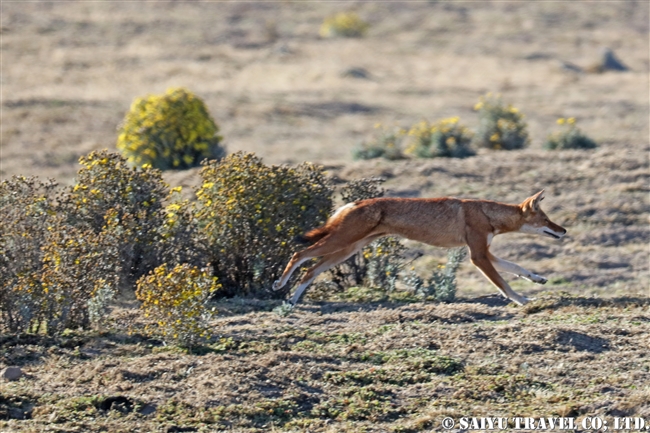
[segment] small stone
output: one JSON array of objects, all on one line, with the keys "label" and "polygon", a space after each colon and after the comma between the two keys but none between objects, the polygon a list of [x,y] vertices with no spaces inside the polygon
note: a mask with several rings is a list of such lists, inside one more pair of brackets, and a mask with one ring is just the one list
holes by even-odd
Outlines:
[{"label": "small stone", "polygon": [[0,376],[4,379],[10,381],[14,381],[19,379],[23,374],[22,370],[18,367],[7,367],[0,372]]}]

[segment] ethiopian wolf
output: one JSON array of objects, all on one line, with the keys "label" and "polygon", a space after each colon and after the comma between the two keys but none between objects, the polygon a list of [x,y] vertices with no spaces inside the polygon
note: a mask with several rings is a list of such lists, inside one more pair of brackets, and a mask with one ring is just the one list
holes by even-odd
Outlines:
[{"label": "ethiopian wolf", "polygon": [[302,236],[303,240],[313,245],[294,254],[280,279],[273,284],[273,290],[279,290],[285,285],[294,271],[304,262],[316,257],[322,258],[306,272],[290,302],[296,304],[303,292],[320,273],[342,262],[374,240],[387,235],[394,235],[440,247],[457,247],[468,245],[470,252],[471,262],[496,286],[503,295],[522,306],[528,299],[514,292],[497,271],[508,272],[540,284],[545,284],[547,279],[511,262],[499,258],[490,253],[489,248],[495,235],[511,232],[519,232],[543,235],[559,239],[567,233],[564,228],[552,222],[540,208],[544,193],[543,189],[520,204],[509,204],[486,200],[447,198],[381,198],[362,200],[348,204],[338,209],[323,226],[313,229]]}]

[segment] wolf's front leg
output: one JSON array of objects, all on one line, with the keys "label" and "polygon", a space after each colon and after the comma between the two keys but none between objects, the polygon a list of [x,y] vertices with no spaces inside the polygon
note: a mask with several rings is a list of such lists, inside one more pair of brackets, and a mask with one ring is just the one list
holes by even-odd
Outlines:
[{"label": "wolf's front leg", "polygon": [[496,269],[500,271],[510,273],[526,279],[532,282],[540,284],[544,284],[548,281],[545,277],[541,276],[530,271],[512,262],[502,259],[490,254],[490,260]]}]

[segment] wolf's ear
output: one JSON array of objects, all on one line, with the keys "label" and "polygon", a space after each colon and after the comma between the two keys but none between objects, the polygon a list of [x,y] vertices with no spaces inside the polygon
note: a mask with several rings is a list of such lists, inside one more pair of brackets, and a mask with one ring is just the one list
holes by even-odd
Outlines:
[{"label": "wolf's ear", "polygon": [[544,197],[544,189],[534,195],[526,199],[521,205],[521,207],[525,212],[530,211],[537,212],[540,208],[540,203]]}]

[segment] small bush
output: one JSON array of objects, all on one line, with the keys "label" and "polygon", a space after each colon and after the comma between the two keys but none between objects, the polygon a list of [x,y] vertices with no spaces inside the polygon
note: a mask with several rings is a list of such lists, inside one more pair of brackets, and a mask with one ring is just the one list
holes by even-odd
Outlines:
[{"label": "small bush", "polygon": [[[362,285],[379,288],[388,291],[394,290],[398,275],[403,266],[404,259],[403,255],[405,248],[396,237],[385,237],[375,241],[366,247],[360,252],[339,265],[327,271],[325,285],[335,287],[338,291],[342,291],[349,287]],[[344,203],[384,196],[384,190],[380,186],[384,179],[379,178],[365,178],[350,182],[341,189],[341,197]]]},{"label": "small bush", "polygon": [[196,166],[204,159],[217,159],[225,156],[225,150],[220,144],[223,138],[218,135],[219,129],[211,117],[203,101],[191,92],[181,88],[168,89],[165,95],[153,95],[135,100],[125,118],[121,127],[117,143],[117,147],[131,164],[143,167],[147,165],[163,170],[170,169],[183,169]]},{"label": "small bush", "polygon": [[433,299],[443,302],[451,302],[455,299],[456,293],[456,273],[461,263],[467,255],[467,251],[465,247],[452,249],[448,252],[447,259],[447,264],[434,271],[428,279],[424,280],[416,274],[412,272],[404,278],[404,283],[412,289],[415,294],[424,300]]},{"label": "small bush", "polygon": [[293,168],[282,166],[267,166],[255,155],[238,152],[218,161],[209,161],[201,171],[203,182],[197,193],[198,199],[196,217],[207,238],[211,262],[224,289],[224,295],[269,296],[283,297],[283,292],[272,294],[269,290],[273,281],[280,277],[287,259],[295,249],[290,240],[310,229],[324,223],[331,209],[331,189],[324,176],[322,168],[306,163]]},{"label": "small bush", "polygon": [[42,319],[42,307],[46,297],[40,280],[43,264],[43,252],[42,248],[45,243],[52,217],[55,213],[54,198],[57,186],[56,182],[42,182],[36,178],[14,177],[0,183],[0,212],[2,219],[0,226],[0,330],[12,332],[24,332],[38,326]]},{"label": "small bush", "polygon": [[137,284],[136,296],[142,303],[141,307],[146,317],[151,319],[154,323],[146,327],[145,332],[150,335],[161,337],[164,341],[186,347],[193,347],[211,336],[208,321],[214,313],[207,305],[212,294],[219,289],[216,278],[212,277],[207,269],[200,269],[186,264],[178,265],[172,268],[163,264],[139,280]]},{"label": "small bush", "polygon": [[527,130],[527,126],[524,120],[524,115],[516,108],[511,105],[504,105],[500,97],[494,97],[489,93],[485,96],[480,98],[480,101],[473,107],[478,111],[479,121],[479,125],[472,143],[477,147],[481,147],[496,150],[512,150],[525,148],[530,142]]},{"label": "small bush", "polygon": [[551,150],[572,149],[592,149],[597,147],[596,142],[584,134],[576,125],[575,118],[571,117],[567,119],[561,117],[557,122],[562,128],[561,130],[550,135],[544,145],[544,148]]},{"label": "small bush", "polygon": [[353,12],[340,12],[333,16],[326,18],[320,28],[320,36],[324,38],[337,37],[345,37],[352,38],[364,36],[369,28],[368,24],[359,18],[357,14]]},{"label": "small bush", "polygon": [[57,334],[68,328],[85,327],[99,323],[105,315],[108,304],[114,293],[120,265],[116,249],[102,236],[85,227],[71,225],[64,209],[56,206],[57,185],[52,182],[44,183],[35,178],[16,177],[0,184],[0,211],[3,216],[3,222],[0,226],[0,329],[12,332],[45,332],[49,334]]},{"label": "small bush", "polygon": [[358,160],[364,160],[378,158],[384,158],[390,160],[405,159],[402,149],[405,135],[405,131],[400,128],[389,129],[381,128],[381,131],[369,142],[363,142],[354,147],[352,151],[353,159]]},{"label": "small bush", "polygon": [[423,121],[415,125],[409,130],[408,134],[413,140],[412,144],[407,148],[406,153],[419,158],[448,157],[462,158],[475,155],[474,151],[470,146],[473,134],[468,128],[460,124],[458,116],[450,118],[444,119],[432,124]]},{"label": "small bush", "polygon": [[122,284],[133,287],[137,279],[160,264],[159,255],[158,233],[164,222],[163,202],[167,196],[168,190],[159,170],[148,167],[138,169],[129,167],[125,159],[118,154],[100,150],[80,158],[81,168],[77,175],[77,183],[60,200],[71,225],[76,226],[88,226],[96,235],[105,232],[119,247],[123,269]]},{"label": "small bush", "polygon": [[158,253],[158,259],[159,263],[176,264],[187,263],[199,267],[204,267],[209,263],[210,257],[206,237],[195,215],[195,209],[194,202],[180,199],[181,187],[172,188],[167,200],[169,204],[164,208],[165,219],[159,229]]},{"label": "small bush", "polygon": [[46,243],[43,247],[44,256],[41,283],[47,301],[43,304],[46,329],[49,334],[56,334],[62,332],[67,328],[87,328],[94,324],[99,324],[104,321],[110,302],[117,292],[121,267],[118,247],[114,245],[103,235],[97,236],[89,230],[85,230],[69,225],[58,224],[49,232]]}]

